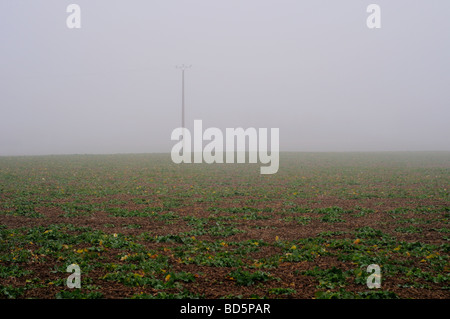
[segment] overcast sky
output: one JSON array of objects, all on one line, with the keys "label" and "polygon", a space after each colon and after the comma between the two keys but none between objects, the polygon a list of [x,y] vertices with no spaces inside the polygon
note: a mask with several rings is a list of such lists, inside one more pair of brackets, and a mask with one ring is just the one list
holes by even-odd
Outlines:
[{"label": "overcast sky", "polygon": [[[1,0],[0,8],[0,155],[169,152],[176,142],[170,140],[171,132],[181,123],[181,73],[174,66],[183,63],[193,65],[186,73],[186,124],[191,128],[195,119],[203,119],[203,127],[263,127],[280,129],[280,149],[287,151],[378,151],[401,150],[450,150],[450,0],[418,1],[406,0],[384,1],[345,0],[341,1],[295,0],[71,0]],[[375,2],[381,6],[381,29],[368,29],[366,6]],[[81,29],[68,29],[66,8],[71,2],[81,6]]]}]

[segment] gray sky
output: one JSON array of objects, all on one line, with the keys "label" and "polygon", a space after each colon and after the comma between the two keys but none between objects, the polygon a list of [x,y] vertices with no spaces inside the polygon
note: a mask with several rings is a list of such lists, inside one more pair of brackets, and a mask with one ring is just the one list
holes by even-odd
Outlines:
[{"label": "gray sky", "polygon": [[[381,1],[346,0],[342,1],[294,0],[95,0],[38,0],[1,0],[0,7],[0,155],[169,152],[176,142],[170,140],[171,131],[180,125],[181,75],[174,65],[185,63],[194,65],[186,74],[186,124],[191,128],[195,119],[203,119],[203,127],[255,127],[280,128],[280,149],[286,151],[450,150],[450,0],[418,1],[407,0]],[[368,29],[366,8],[371,2],[381,5],[381,29]],[[66,8],[71,2],[81,6],[81,29],[68,29]]]}]

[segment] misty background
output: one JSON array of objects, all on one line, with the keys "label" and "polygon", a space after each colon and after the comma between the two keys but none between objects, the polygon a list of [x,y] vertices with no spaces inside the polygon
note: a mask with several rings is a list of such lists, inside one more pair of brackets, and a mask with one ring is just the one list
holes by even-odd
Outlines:
[{"label": "misty background", "polygon": [[[280,151],[381,151],[450,150],[450,2],[446,0],[423,1],[351,0],[346,1],[254,0],[173,0],[143,1],[107,0],[36,1],[2,0],[0,4],[0,155],[15,155],[170,152],[175,142],[170,140],[171,131],[181,125],[181,71],[174,67],[180,64],[193,64],[186,72],[186,125],[192,129],[194,119],[203,119],[203,127],[255,127],[280,128]],[[373,2],[381,6],[381,29],[368,29],[366,7]],[[81,6],[81,29],[68,29],[66,8],[71,2]]]}]

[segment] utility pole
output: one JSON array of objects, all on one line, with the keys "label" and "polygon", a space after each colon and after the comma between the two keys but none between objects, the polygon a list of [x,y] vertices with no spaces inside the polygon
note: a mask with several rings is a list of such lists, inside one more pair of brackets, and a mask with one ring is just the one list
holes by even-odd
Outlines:
[{"label": "utility pole", "polygon": [[182,73],[182,107],[181,118],[182,116],[181,122],[181,126],[184,130],[185,126],[185,81],[184,77],[185,71],[186,69],[191,68],[192,65],[185,65],[183,64],[179,66],[176,66],[177,69],[181,69]]}]

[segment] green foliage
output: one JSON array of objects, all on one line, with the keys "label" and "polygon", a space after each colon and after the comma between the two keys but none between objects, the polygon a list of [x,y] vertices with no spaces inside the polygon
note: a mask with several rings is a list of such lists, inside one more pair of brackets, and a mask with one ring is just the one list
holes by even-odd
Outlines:
[{"label": "green foliage", "polygon": [[273,279],[273,277],[268,273],[260,271],[257,271],[252,273],[241,269],[237,269],[237,270],[230,272],[228,276],[229,276],[231,280],[235,280],[237,285],[248,286],[249,286],[261,281],[264,282]]},{"label": "green foliage", "polygon": [[28,275],[32,273],[32,271],[23,269],[17,265],[5,266],[7,265],[0,264],[0,278],[5,278],[12,277],[17,278]]},{"label": "green foliage", "polygon": [[73,288],[75,289],[67,290],[63,290],[57,293],[55,297],[57,298],[55,299],[99,299],[103,297],[103,293],[95,291],[91,292],[84,292],[83,293],[81,289]]},{"label": "green foliage", "polygon": [[394,230],[401,233],[413,233],[411,234],[418,233],[422,233],[422,229],[417,227],[411,226],[407,226],[409,227],[399,227]]},{"label": "green foliage", "polygon": [[3,286],[5,285],[0,285],[0,295],[9,299],[13,299],[20,298],[23,294],[25,290],[25,288],[23,287],[15,287],[11,285]]},{"label": "green foliage", "polygon": [[400,299],[398,295],[393,292],[387,291],[379,290],[364,292],[360,292],[356,293],[347,291],[341,289],[338,291],[319,291],[315,294],[317,299]]},{"label": "green foliage", "polygon": [[[0,157],[0,216],[4,217],[0,226],[0,298],[19,298],[35,294],[34,290],[48,291],[50,286],[61,289],[54,298],[103,298],[107,287],[115,286],[133,298],[201,298],[205,296],[245,298],[275,296],[279,298],[289,298],[298,293],[290,286],[293,274],[297,276],[294,281],[314,278],[317,283],[317,298],[398,298],[396,294],[408,296],[411,286],[417,293],[427,288],[427,296],[441,290],[448,290],[450,241],[448,225],[450,221],[449,192],[448,154],[305,154],[281,154],[283,164],[276,175],[262,176],[255,165],[180,165],[172,165],[168,154],[100,155],[25,157]],[[366,267],[371,264],[381,265],[382,289],[356,293],[352,288],[356,284],[359,290],[365,289],[367,274]],[[82,267],[82,290],[67,290],[64,282],[67,265],[75,263]],[[229,281],[229,276],[239,286],[247,288],[217,295]],[[279,280],[266,271],[279,275],[280,287],[275,288],[270,280]],[[205,295],[190,293],[198,289],[205,286]],[[395,285],[383,286],[395,277]],[[207,270],[204,276],[192,269]],[[430,199],[439,204],[429,205]]]},{"label": "green foliage", "polygon": [[203,295],[195,294],[192,293],[187,290],[183,290],[183,291],[175,293],[159,292],[153,295],[149,294],[141,293],[143,294],[136,294],[131,297],[133,299],[200,299],[205,297]]},{"label": "green foliage", "polygon": [[303,272],[303,275],[316,277],[319,282],[318,288],[335,289],[333,288],[345,287],[348,276],[347,272],[345,272],[340,269],[333,266],[331,269],[321,269],[318,267],[316,267],[312,270],[307,271]]},{"label": "green foliage", "polygon": [[269,290],[269,294],[280,295],[288,295],[295,294],[298,292],[294,289],[290,288],[273,288]]}]

